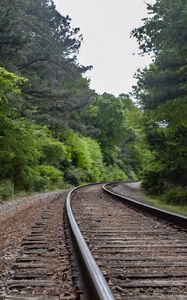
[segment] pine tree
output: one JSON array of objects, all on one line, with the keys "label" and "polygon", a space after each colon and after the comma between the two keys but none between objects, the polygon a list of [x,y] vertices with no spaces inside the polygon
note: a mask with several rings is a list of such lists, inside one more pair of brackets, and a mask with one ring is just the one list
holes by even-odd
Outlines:
[{"label": "pine tree", "polygon": [[[54,128],[62,126],[65,121],[71,120],[71,114],[72,108],[83,107],[89,103],[92,93],[89,88],[89,82],[84,79],[84,87],[81,86],[83,79],[81,74],[91,67],[81,67],[77,62],[76,56],[81,45],[82,37],[79,33],[79,28],[71,28],[70,18],[62,16],[55,8],[53,1],[43,0],[13,0],[9,1],[3,1],[0,6],[0,12],[1,16],[0,25],[1,31],[0,60],[0,64],[8,69],[24,76],[29,79],[28,83],[23,87],[24,97],[24,105],[22,108],[22,113],[31,112],[39,122],[44,122],[51,125]],[[75,90],[79,91],[75,99]]]},{"label": "pine tree", "polygon": [[144,25],[134,30],[132,34],[136,37],[143,52],[154,53],[154,61],[149,68],[137,73],[138,83],[135,88],[135,92],[146,113],[146,132],[149,145],[155,156],[155,160],[145,173],[144,181],[146,187],[153,191],[162,192],[172,185],[180,185],[185,186],[187,183],[187,173],[186,169],[187,161],[187,146],[186,142],[187,126],[187,55],[187,5],[185,0],[157,0],[153,6],[148,5],[148,9],[152,17],[144,19]]}]

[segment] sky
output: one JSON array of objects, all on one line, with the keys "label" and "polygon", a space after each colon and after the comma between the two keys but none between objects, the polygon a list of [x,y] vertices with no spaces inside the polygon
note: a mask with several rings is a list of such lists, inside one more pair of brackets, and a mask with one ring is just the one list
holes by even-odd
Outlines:
[{"label": "sky", "polygon": [[[142,0],[54,0],[57,10],[64,16],[69,15],[72,20],[71,23],[72,27],[79,27],[84,40],[81,46],[77,61],[83,66],[92,65],[93,70],[86,72],[86,77],[91,80],[90,87],[100,94],[105,92],[113,94],[117,96],[122,93],[129,93],[132,89],[132,85],[136,84],[136,80],[133,77],[138,68],[143,68],[151,62],[151,58],[148,56],[143,57],[139,55],[138,43],[134,37],[130,38],[130,33],[134,28],[139,27],[142,23],[141,19],[147,16],[146,3]],[[153,4],[156,0],[146,0],[147,3]]]}]

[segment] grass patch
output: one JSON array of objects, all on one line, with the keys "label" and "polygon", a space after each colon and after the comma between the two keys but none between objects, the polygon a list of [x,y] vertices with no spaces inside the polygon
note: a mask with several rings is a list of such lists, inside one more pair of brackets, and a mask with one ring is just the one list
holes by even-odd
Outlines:
[{"label": "grass patch", "polygon": [[175,213],[180,214],[186,216],[187,216],[187,206],[177,205],[173,205],[165,203],[159,198],[153,197],[143,192],[141,192],[141,195],[144,200],[145,198],[146,203],[154,206],[158,208],[162,209]]}]

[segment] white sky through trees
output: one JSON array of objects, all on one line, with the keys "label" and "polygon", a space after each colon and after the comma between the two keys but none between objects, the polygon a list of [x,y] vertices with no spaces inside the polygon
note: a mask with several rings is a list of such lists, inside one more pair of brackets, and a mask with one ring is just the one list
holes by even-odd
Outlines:
[{"label": "white sky through trees", "polygon": [[[147,16],[147,10],[144,0],[54,0],[57,9],[64,16],[69,15],[72,19],[71,23],[72,27],[80,27],[80,31],[83,36],[84,40],[82,44],[78,58],[79,63],[83,65],[92,65],[93,69],[87,72],[86,76],[91,79],[91,88],[95,89],[97,93],[101,94],[104,92],[111,93],[117,96],[121,93],[127,93],[131,91],[133,86],[137,81],[132,77],[138,68],[143,68],[151,62],[151,58],[138,55],[139,50],[137,42],[135,38],[130,38],[130,33],[132,29],[141,25],[142,23],[141,19]],[[152,4],[156,0],[146,0],[146,2]]]}]

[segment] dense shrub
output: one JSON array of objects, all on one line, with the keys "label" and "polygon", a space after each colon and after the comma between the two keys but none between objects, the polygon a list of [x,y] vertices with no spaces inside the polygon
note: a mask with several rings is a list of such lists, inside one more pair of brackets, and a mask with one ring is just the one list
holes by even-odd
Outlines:
[{"label": "dense shrub", "polygon": [[43,163],[57,167],[57,168],[61,166],[61,164],[66,158],[66,149],[65,145],[61,142],[50,137],[50,133],[48,130],[48,136],[46,136],[43,142],[42,144],[41,142],[42,151],[41,160],[40,158],[41,163]]},{"label": "dense shrub", "polygon": [[43,188],[48,189],[48,188],[58,186],[63,180],[63,175],[62,171],[61,171],[56,168],[52,166],[46,165],[42,165],[38,167],[39,175],[38,180],[39,181],[35,183],[35,186],[40,185],[38,184],[42,185],[43,183]]},{"label": "dense shrub", "polygon": [[187,187],[183,187],[175,186],[177,187],[173,187],[163,195],[162,194],[161,200],[166,203],[176,205],[187,205]]},{"label": "dense shrub", "polygon": [[103,180],[105,181],[120,180],[127,179],[127,175],[118,167],[114,166],[106,166],[103,170]]},{"label": "dense shrub", "polygon": [[9,180],[5,180],[1,182],[0,183],[0,200],[3,199],[1,200],[5,200],[12,197],[14,193],[14,187],[11,181]]},{"label": "dense shrub", "polygon": [[73,184],[83,183],[93,181],[98,181],[102,180],[102,169],[104,168],[102,151],[101,150],[99,143],[95,140],[89,137],[85,137],[71,130],[67,130],[64,136],[64,142],[66,146],[66,160],[69,161],[69,167],[65,173],[65,179]]},{"label": "dense shrub", "polygon": [[164,192],[164,184],[163,175],[162,166],[157,163],[158,162],[154,162],[150,164],[142,173],[143,180],[142,181],[142,187],[151,194],[155,194],[158,195]]}]

